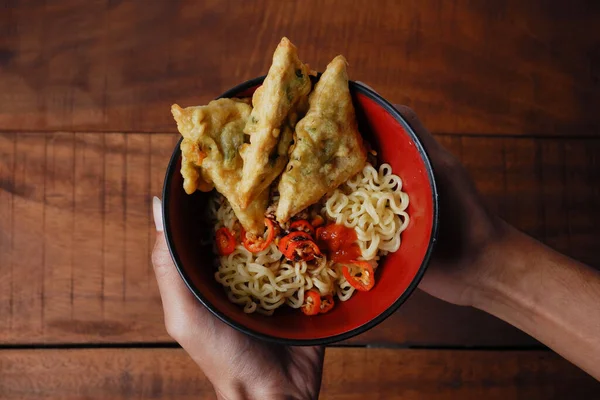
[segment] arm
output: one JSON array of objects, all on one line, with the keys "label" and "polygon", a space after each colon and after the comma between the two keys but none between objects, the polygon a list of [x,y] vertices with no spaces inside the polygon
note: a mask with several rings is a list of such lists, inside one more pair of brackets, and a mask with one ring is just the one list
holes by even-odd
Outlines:
[{"label": "arm", "polygon": [[421,139],[432,161],[438,186],[442,219],[440,223],[438,245],[429,268],[420,285],[421,289],[434,296],[451,303],[476,307],[506,321],[542,342],[596,378],[600,380],[600,272],[556,252],[505,223],[487,209],[466,171],[455,158],[443,148],[423,126],[411,110],[402,106],[398,108]]},{"label": "arm", "polygon": [[531,335],[596,378],[600,380],[600,272],[556,252],[515,229],[508,228],[507,237],[496,246],[490,249],[489,259],[499,258],[503,260],[484,283],[478,295],[474,296],[474,306],[498,317]]}]

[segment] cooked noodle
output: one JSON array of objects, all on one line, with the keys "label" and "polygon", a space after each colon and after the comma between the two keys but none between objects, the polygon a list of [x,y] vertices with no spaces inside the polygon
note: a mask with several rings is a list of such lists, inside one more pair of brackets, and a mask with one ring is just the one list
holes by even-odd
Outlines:
[{"label": "cooked noodle", "polygon": [[[219,257],[215,279],[226,288],[230,301],[243,306],[246,313],[257,312],[270,315],[284,303],[293,308],[299,308],[303,305],[305,292],[311,289],[317,289],[322,296],[335,293],[342,302],[348,300],[355,290],[338,270],[338,265],[324,257],[310,261],[293,262],[286,259],[273,241],[265,250],[253,254],[240,243],[236,244],[235,250],[229,255]],[[353,228],[356,232],[363,260],[369,261],[375,269],[380,256],[397,251],[401,243],[401,233],[408,226],[409,217],[406,211],[410,199],[402,189],[402,180],[392,173],[390,165],[382,164],[377,171],[372,165],[367,163],[363,170],[333,192],[321,205],[321,214],[326,220]],[[238,236],[240,228],[236,217],[229,203],[219,194],[210,206],[210,214],[215,221],[215,231],[224,226]]]},{"label": "cooked noodle", "polygon": [[406,211],[409,203],[409,197],[402,189],[402,182],[400,178],[393,174],[389,164],[382,164],[377,171],[371,164],[367,164],[362,171],[335,191],[325,203],[324,210],[328,218],[338,223],[356,230],[363,260],[373,260],[377,255],[379,251],[381,255],[396,251],[400,248],[401,238],[400,233],[405,230],[409,222],[409,217]]}]

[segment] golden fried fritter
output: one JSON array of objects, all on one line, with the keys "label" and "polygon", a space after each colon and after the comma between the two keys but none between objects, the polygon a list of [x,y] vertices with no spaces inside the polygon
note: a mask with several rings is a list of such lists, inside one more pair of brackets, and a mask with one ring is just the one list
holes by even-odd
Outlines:
[{"label": "golden fried fritter", "polygon": [[272,64],[262,86],[256,90],[253,96],[253,111],[243,131],[250,136],[250,143],[243,145],[240,151],[244,164],[241,184],[239,190],[242,207],[247,207],[256,196],[265,191],[273,181],[283,170],[288,160],[288,151],[293,139],[293,129],[300,116],[306,111],[308,95],[311,89],[310,72],[309,68],[299,60],[296,47],[287,38],[283,38],[275,51]]},{"label": "golden fried fritter", "polygon": [[330,63],[309,97],[309,108],[306,116],[297,123],[295,130],[295,143],[290,155],[290,159],[280,180],[279,187],[280,198],[276,214],[277,220],[282,223],[312,204],[360,171],[365,165],[367,154],[357,125],[355,113],[349,89],[346,67],[347,63],[343,56],[337,56]]},{"label": "golden fried fritter", "polygon": [[189,195],[196,190],[209,191],[214,188],[228,199],[243,227],[248,231],[254,233],[261,233],[264,229],[264,216],[268,199],[268,191],[259,194],[245,209],[241,208],[237,189],[242,175],[243,162],[238,150],[244,141],[243,129],[252,109],[247,100],[233,99],[219,99],[210,102],[207,106],[190,107],[183,109],[176,104],[172,106],[172,113],[177,123],[179,132],[184,136],[181,144],[182,158],[181,172],[184,179],[184,189]]}]

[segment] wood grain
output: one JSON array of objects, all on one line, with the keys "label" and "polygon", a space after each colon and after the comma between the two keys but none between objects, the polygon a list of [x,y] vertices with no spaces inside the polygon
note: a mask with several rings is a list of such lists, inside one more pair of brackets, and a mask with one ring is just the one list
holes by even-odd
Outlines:
[{"label": "wood grain", "polygon": [[[359,399],[504,399],[508,398],[541,399],[577,399],[592,398],[600,389],[600,383],[556,355],[546,351],[519,352],[513,351],[501,352],[497,351],[479,352],[473,351],[330,348],[326,353],[321,399]],[[190,358],[181,349],[96,349],[92,350],[9,350],[0,352],[0,391],[4,400],[58,399],[175,399],[215,399],[211,385]]]},{"label": "wood grain", "polygon": [[[350,60],[350,78],[368,83],[393,103],[411,105],[441,142],[464,163],[491,207],[510,222],[555,248],[600,269],[600,231],[600,30],[600,3],[593,0],[470,1],[406,0],[306,0],[301,2],[213,0],[145,1],[72,0],[40,1],[0,0],[0,346],[0,386],[0,399],[172,399],[215,398],[210,384],[182,350],[173,348],[131,348],[171,341],[164,329],[160,300],[149,257],[155,236],[151,215],[151,196],[161,192],[165,168],[177,138],[169,109],[171,104],[202,105],[237,83],[266,73],[274,47],[282,36],[288,36],[314,69],[323,70],[329,60],[341,52]],[[492,399],[521,398],[530,399],[595,398],[600,391],[600,384],[552,352],[506,350],[541,346],[535,340],[493,317],[473,309],[448,305],[417,290],[398,312],[372,330],[345,343],[375,348],[328,348],[321,399]],[[123,343],[126,348],[68,349],[63,344]],[[56,349],[11,349],[12,345],[34,346],[60,344]],[[459,347],[463,350],[405,349],[406,347]],[[493,347],[505,351],[465,351],[464,347]]]},{"label": "wood grain", "polygon": [[351,78],[369,83],[391,102],[411,105],[435,133],[587,136],[600,134],[600,68],[599,3],[593,0],[555,1],[498,0],[493,2],[418,0],[398,2],[381,0],[281,1],[173,1],[164,0],[130,2],[95,0],[86,1],[60,0],[49,2],[3,0],[0,16],[0,130],[46,130],[140,132],[171,132],[175,130],[168,108],[174,101],[184,105],[201,105],[242,81],[266,73],[276,42],[285,35],[299,46],[301,57],[320,71],[338,52],[348,56]]},{"label": "wood grain", "polygon": [[[171,341],[164,330],[160,301],[150,262],[150,253],[154,239],[150,196],[160,193],[164,172],[178,135],[170,134],[64,133],[0,133],[0,294],[0,342],[17,344],[115,342],[150,342]],[[600,140],[468,137],[451,135],[437,137],[466,165],[486,199],[509,221],[558,249],[599,268],[600,258],[596,249],[600,236],[599,188],[593,183],[600,181]],[[464,346],[524,346],[537,345],[533,339],[496,319],[472,309],[451,306],[417,291],[397,313],[373,330],[352,340],[354,344]]]}]

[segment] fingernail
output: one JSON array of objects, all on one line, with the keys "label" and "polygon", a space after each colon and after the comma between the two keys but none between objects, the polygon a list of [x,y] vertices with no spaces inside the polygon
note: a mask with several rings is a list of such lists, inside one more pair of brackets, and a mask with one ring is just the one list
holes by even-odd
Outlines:
[{"label": "fingernail", "polygon": [[158,197],[154,196],[153,199],[153,216],[155,224],[156,231],[159,232],[163,232],[163,223],[162,216],[161,201]]}]

